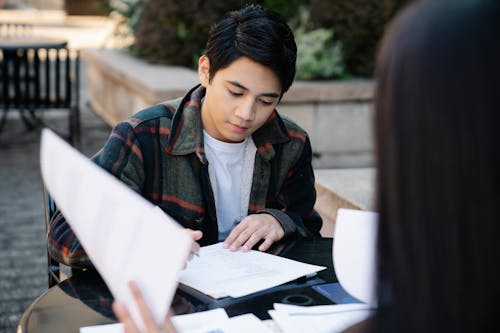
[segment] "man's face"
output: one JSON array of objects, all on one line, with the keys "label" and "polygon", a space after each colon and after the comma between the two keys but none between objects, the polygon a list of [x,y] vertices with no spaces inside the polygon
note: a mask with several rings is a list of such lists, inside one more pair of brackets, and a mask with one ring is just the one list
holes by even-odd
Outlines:
[{"label": "man's face", "polygon": [[200,58],[198,71],[201,83],[206,89],[205,99],[202,106],[202,118],[203,126],[210,136],[225,142],[240,142],[260,128],[267,120],[272,113],[278,103],[281,91],[281,85],[277,76],[268,68],[246,57],[241,57],[225,68],[218,70],[209,83],[209,60],[205,55]]}]

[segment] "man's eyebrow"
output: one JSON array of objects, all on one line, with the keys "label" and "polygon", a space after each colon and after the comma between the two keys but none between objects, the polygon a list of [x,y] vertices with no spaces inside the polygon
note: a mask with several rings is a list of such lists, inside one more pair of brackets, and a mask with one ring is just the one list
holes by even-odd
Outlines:
[{"label": "man's eyebrow", "polygon": [[[250,90],[246,87],[235,81],[226,81],[232,85],[237,87],[243,90],[248,91]],[[273,98],[278,98],[281,96],[277,93],[273,93],[272,92],[268,93],[264,93],[259,95],[262,96]]]}]

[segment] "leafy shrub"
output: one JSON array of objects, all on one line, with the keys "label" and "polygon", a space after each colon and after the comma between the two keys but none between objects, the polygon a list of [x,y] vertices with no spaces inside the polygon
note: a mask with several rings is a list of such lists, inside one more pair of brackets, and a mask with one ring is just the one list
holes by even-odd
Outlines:
[{"label": "leafy shrub", "polygon": [[121,45],[129,46],[128,47],[132,54],[136,54],[136,48],[132,45],[133,41],[133,32],[138,28],[144,5],[144,0],[109,0],[109,9],[111,12],[110,16],[118,17],[118,21],[119,23],[115,30],[115,34],[121,41]]},{"label": "leafy shrub", "polygon": [[134,44],[138,56],[154,63],[178,65],[190,67],[196,67],[198,57],[202,54],[208,35],[209,30],[213,23],[219,21],[228,11],[239,9],[249,2],[242,0],[193,0],[189,1],[167,0],[148,0],[144,2],[141,16],[137,26],[133,29],[135,39]]},{"label": "leafy shrub", "polygon": [[195,68],[198,57],[202,54],[211,25],[221,19],[227,11],[238,9],[249,3],[258,4],[278,12],[290,20],[292,28],[294,20],[300,22],[301,6],[309,10],[310,18],[302,27],[296,25],[294,29],[298,47],[298,78],[321,78],[344,77],[348,75],[363,76],[372,76],[376,50],[386,24],[403,5],[412,0],[257,0],[253,1],[237,0],[109,0],[113,10],[123,16],[126,24],[133,35],[133,44],[130,48],[134,54],[154,63],[178,65]]},{"label": "leafy shrub", "polygon": [[298,13],[299,6],[307,4],[310,1],[306,0],[264,0],[262,4],[264,8],[266,8],[277,12],[286,18],[294,17]]},{"label": "leafy shrub", "polygon": [[341,43],[333,40],[334,34],[333,29],[327,29],[321,28],[310,30],[306,27],[310,26],[309,11],[302,7],[299,11],[299,21],[296,26],[292,23],[298,50],[297,55],[297,78],[309,80],[314,79],[325,79],[346,76]]},{"label": "leafy shrub", "polygon": [[131,33],[136,30],[140,22],[140,18],[142,13],[144,2],[143,0],[110,0],[109,5],[110,9],[121,15],[122,19],[122,23],[126,25],[129,29]]},{"label": "leafy shrub", "polygon": [[378,43],[383,34],[386,23],[392,18],[397,10],[407,1],[395,0],[310,0],[310,7],[312,21],[315,28],[320,28],[333,29],[338,39],[342,44],[343,54],[347,70],[351,74],[359,76],[372,76],[373,72],[375,57]]}]

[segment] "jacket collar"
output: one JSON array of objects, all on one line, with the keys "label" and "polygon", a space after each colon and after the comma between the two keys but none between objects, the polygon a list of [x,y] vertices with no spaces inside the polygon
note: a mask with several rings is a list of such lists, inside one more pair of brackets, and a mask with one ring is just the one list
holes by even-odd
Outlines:
[{"label": "jacket collar", "polygon": [[[193,88],[185,95],[176,109],[172,119],[170,131],[166,144],[166,153],[173,155],[186,155],[191,153],[195,153],[204,165],[207,161],[204,151],[203,140],[203,127],[201,117],[201,102],[205,94],[205,88],[199,84]],[[276,155],[272,144],[279,144],[289,141],[290,137],[283,121],[275,109],[266,123],[251,136],[255,144],[258,152],[264,159],[269,160]]]}]

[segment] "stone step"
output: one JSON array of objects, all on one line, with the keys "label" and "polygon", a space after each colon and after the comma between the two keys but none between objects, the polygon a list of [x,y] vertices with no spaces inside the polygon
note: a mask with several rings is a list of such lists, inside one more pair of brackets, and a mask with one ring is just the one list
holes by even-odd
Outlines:
[{"label": "stone step", "polygon": [[320,232],[323,237],[333,237],[337,212],[338,208],[345,208],[375,211],[375,168],[353,168],[351,169],[314,169],[315,174],[317,197],[315,208],[323,219],[323,227]]}]

